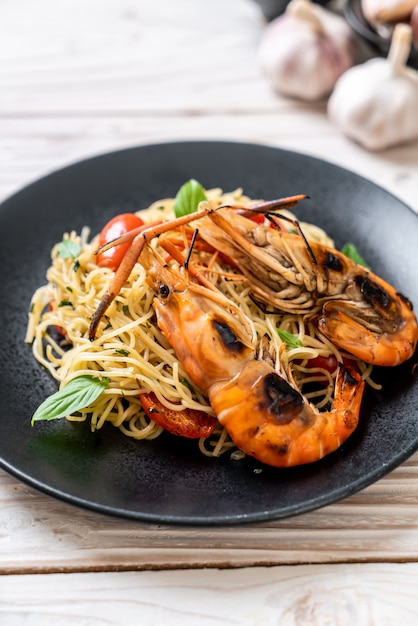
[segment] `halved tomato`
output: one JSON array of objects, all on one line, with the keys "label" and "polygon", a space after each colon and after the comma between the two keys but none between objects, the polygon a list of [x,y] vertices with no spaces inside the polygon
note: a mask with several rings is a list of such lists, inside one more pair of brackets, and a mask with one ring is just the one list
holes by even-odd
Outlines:
[{"label": "halved tomato", "polygon": [[161,403],[153,392],[139,394],[140,400],[145,412],[149,417],[166,430],[173,434],[188,438],[194,438],[207,437],[212,433],[217,422],[216,418],[202,411],[186,408],[178,411],[170,409]]},{"label": "halved tomato", "polygon": [[[134,229],[144,225],[143,220],[134,213],[125,213],[116,216],[107,223],[102,230],[99,236],[99,247],[121,236]],[[97,255],[97,264],[102,267],[107,267],[114,271],[118,268],[131,243],[127,242],[115,246]]]}]

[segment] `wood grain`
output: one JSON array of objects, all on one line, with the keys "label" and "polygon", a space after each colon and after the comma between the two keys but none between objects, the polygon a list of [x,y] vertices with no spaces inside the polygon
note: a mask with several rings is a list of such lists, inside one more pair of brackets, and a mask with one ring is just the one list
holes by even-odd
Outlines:
[{"label": "wood grain", "polygon": [[0,180],[0,201],[23,186],[55,170],[77,161],[106,152],[146,144],[187,140],[210,140],[241,141],[265,144],[295,151],[333,162],[373,181],[398,197],[418,212],[417,174],[418,158],[418,143],[408,148],[393,148],[388,154],[377,156],[373,159],[358,146],[351,143],[330,126],[323,112],[323,105],[292,108],[290,104],[278,115],[260,115],[249,112],[236,115],[225,113],[187,117],[145,115],[115,115],[92,118],[88,116],[61,116],[57,119],[27,116],[15,118],[0,119],[0,165],[2,169]]},{"label": "wood grain", "polygon": [[13,0],[4,0],[0,5],[0,23],[4,25],[0,44],[0,166],[0,200],[32,180],[73,161],[106,151],[140,144],[183,139],[227,139],[273,144],[329,160],[364,175],[397,195],[418,210],[416,187],[417,142],[410,148],[397,148],[373,156],[343,137],[329,122],[326,115],[326,102],[308,103],[282,98],[275,94],[261,74],[257,60],[258,46],[265,24],[257,4],[251,0],[229,0],[227,8],[222,0],[176,0],[104,1],[61,0],[59,9],[49,0],[37,0],[36,9],[28,3],[25,11]]},{"label": "wood grain", "polygon": [[194,571],[192,583],[189,573],[184,571],[107,573],[24,576],[12,576],[0,579],[0,617],[7,626],[24,626],[35,624],[46,626],[102,626],[143,624],[173,626],[179,624],[183,626],[235,626],[325,626],[416,626],[418,615],[416,596],[418,589],[418,564],[378,565],[286,566],[279,568],[249,568],[219,572],[215,570]]},{"label": "wood grain", "polygon": [[0,573],[84,572],[88,571],[218,567],[222,568],[267,565],[307,563],[364,562],[405,562],[418,561],[418,454],[388,476],[358,494],[332,506],[285,520],[233,527],[191,527],[144,524],[104,516],[79,509],[46,496],[0,472]]},{"label": "wood grain", "polygon": [[[0,624],[7,626],[100,626],[117,624],[176,625],[311,626],[387,626],[415,626],[418,620],[418,453],[386,477],[356,495],[331,506],[290,519],[243,526],[200,528],[143,524],[81,510],[37,492],[0,470]],[[266,22],[254,0],[61,0],[59,4],[49,0],[3,0],[0,4],[0,201],[30,182],[68,164],[104,152],[139,145],[169,141],[209,139],[257,142],[294,150],[334,162],[374,181],[405,201],[418,213],[418,141],[373,155],[348,140],[328,121],[325,102],[308,104],[279,97],[270,88],[257,67],[257,49]]]}]

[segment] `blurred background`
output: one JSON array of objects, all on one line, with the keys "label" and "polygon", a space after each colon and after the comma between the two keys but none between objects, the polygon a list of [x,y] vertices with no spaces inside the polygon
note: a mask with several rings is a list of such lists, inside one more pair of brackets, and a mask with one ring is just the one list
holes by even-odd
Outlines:
[{"label": "blurred background", "polygon": [[[62,0],[58,3],[47,0],[3,0],[0,4],[0,155],[2,166],[0,193],[2,199],[23,184],[65,164],[101,152],[137,144],[196,137],[240,140],[270,143],[330,159],[361,172],[367,170],[371,178],[378,177],[376,167],[390,163],[398,148],[375,161],[345,138],[326,118],[326,99],[312,102],[281,96],[260,69],[259,50],[269,20],[283,11],[283,3],[272,0],[210,0]],[[406,178],[416,162],[400,147],[402,165],[382,178],[388,187],[403,193],[396,177]],[[359,48],[366,56],[377,52],[360,42]]]}]

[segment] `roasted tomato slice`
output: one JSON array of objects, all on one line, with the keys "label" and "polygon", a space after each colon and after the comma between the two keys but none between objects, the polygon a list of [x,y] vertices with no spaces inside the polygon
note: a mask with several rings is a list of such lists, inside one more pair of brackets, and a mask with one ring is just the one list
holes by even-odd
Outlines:
[{"label": "roasted tomato slice", "polygon": [[187,408],[179,411],[170,409],[164,406],[153,392],[143,393],[139,395],[141,403],[147,415],[166,430],[173,434],[188,438],[196,438],[207,437],[212,433],[217,422],[216,418],[202,411]]},{"label": "roasted tomato slice", "polygon": [[[134,213],[125,213],[116,216],[105,225],[99,236],[99,247],[134,229],[144,225],[143,220]],[[102,267],[106,267],[116,271],[120,264],[130,245],[129,242],[118,245],[103,252],[97,255],[97,264]]]}]

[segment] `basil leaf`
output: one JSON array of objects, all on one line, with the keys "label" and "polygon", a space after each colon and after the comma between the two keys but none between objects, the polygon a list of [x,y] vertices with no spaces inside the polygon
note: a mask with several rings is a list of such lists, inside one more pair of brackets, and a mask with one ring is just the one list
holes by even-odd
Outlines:
[{"label": "basil leaf", "polygon": [[356,247],[353,243],[346,243],[343,247],[341,251],[343,254],[352,260],[359,265],[366,267],[369,267],[366,262],[363,258],[359,253]]},{"label": "basil leaf", "polygon": [[100,378],[87,375],[83,375],[73,379],[69,382],[61,389],[46,399],[38,408],[34,414],[31,421],[32,425],[37,421],[59,419],[71,414],[76,411],[89,407],[103,392],[110,382],[109,378]]},{"label": "basil leaf", "polygon": [[62,242],[58,245],[58,255],[62,258],[76,258],[79,254],[81,250],[81,246],[78,243],[67,238],[64,238]]},{"label": "basil leaf", "polygon": [[189,382],[186,378],[182,377],[180,380],[181,384],[182,384],[187,388],[192,391],[193,390]]},{"label": "basil leaf", "polygon": [[194,179],[191,179],[181,187],[177,193],[173,207],[174,209],[175,216],[178,217],[192,213],[196,211],[200,202],[207,200],[207,198],[202,185]]},{"label": "basil leaf", "polygon": [[301,340],[295,335],[294,334],[284,330],[280,329],[276,329],[279,336],[282,341],[286,343],[288,349],[292,349],[296,348],[303,347],[303,344]]},{"label": "basil leaf", "polygon": [[119,350],[115,350],[115,353],[122,355],[126,357],[128,357],[130,353],[128,350],[124,349],[117,349]]}]

